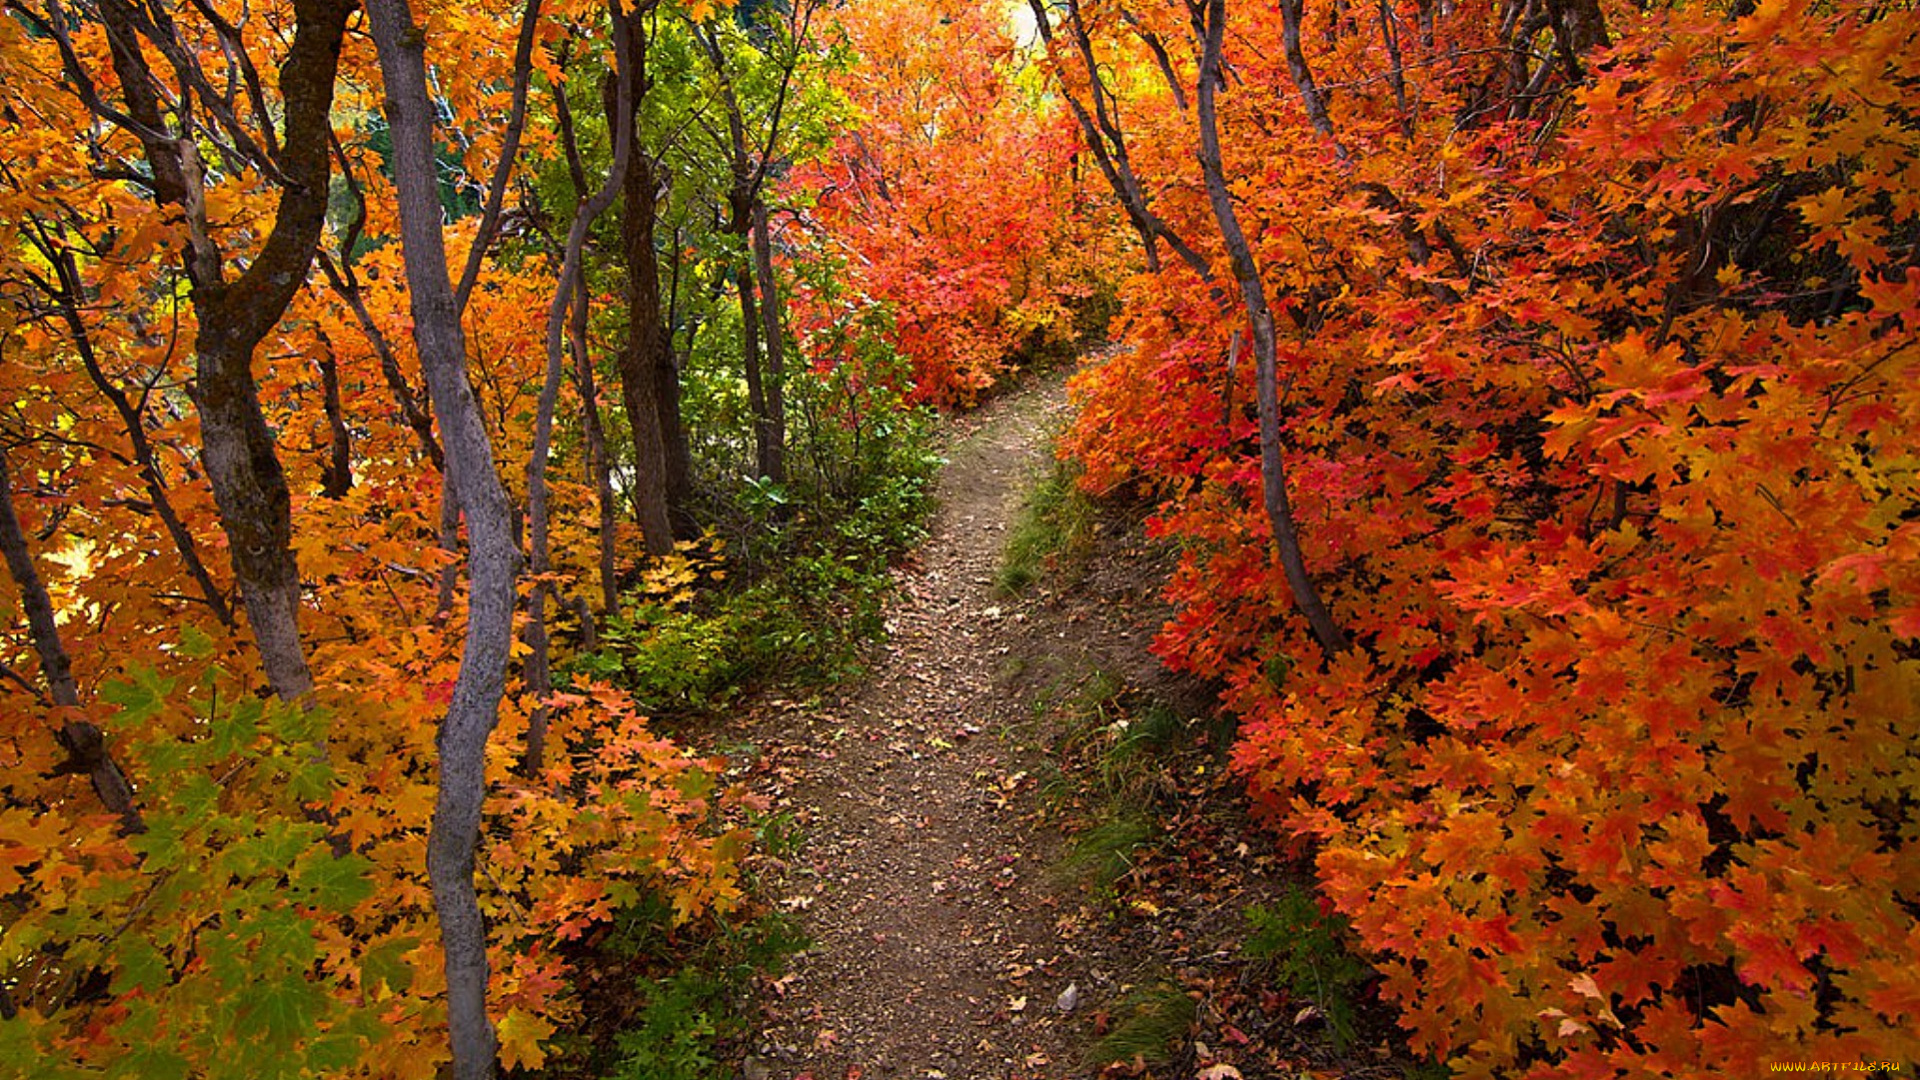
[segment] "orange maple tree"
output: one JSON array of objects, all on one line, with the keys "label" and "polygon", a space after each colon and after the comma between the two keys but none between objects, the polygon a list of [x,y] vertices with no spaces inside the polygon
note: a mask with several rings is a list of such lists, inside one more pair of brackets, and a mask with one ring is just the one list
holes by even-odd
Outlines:
[{"label": "orange maple tree", "polygon": [[[1080,417],[1065,443],[1095,490],[1136,483],[1165,500],[1155,527],[1185,552],[1170,589],[1179,609],[1156,646],[1172,665],[1222,679],[1244,728],[1234,757],[1259,806],[1312,857],[1326,895],[1353,925],[1415,1042],[1465,1075],[1724,1076],[1781,1061],[1913,1061],[1920,986],[1908,960],[1920,943],[1913,703],[1920,688],[1920,495],[1915,489],[1920,145],[1906,100],[1920,75],[1920,41],[1907,14],[1868,4],[1526,4],[1230,5],[1216,120],[1202,111],[1205,45],[1183,7],[1106,1],[1051,8],[1059,86],[1094,114],[1094,75],[1123,124],[1134,223],[1146,243],[1181,242],[1199,255],[1134,277],[1124,289],[1124,353],[1077,378]],[[1309,576],[1339,633],[1313,634],[1280,561],[1263,496],[1254,358],[1222,223],[1188,155],[1216,121],[1230,199],[1276,317],[1277,435]]]},{"label": "orange maple tree", "polygon": [[[886,306],[894,323],[893,342],[912,363],[912,399],[946,405],[970,405],[1005,376],[1023,351],[1071,342],[1077,333],[1076,316],[1112,276],[1111,224],[1090,177],[1078,177],[1073,129],[1064,113],[1041,109],[1003,13],[967,0],[939,0],[923,4],[876,3],[851,6],[837,15],[837,29],[858,60],[831,83],[847,98],[857,123],[836,140],[829,158],[797,171],[790,184],[828,247],[845,252],[850,287]],[[831,309],[813,315],[803,306],[796,318],[830,325]]]},{"label": "orange maple tree", "polygon": [[[441,479],[457,450],[431,418],[405,282],[378,76],[358,17],[322,3],[67,6],[21,0],[0,21],[0,123],[12,149],[0,171],[4,360],[0,365],[0,535],[8,560],[0,607],[28,617],[0,648],[0,1060],[38,1075],[435,1076],[447,1059],[444,959],[424,858],[445,749],[435,734],[462,677],[464,507]],[[516,669],[484,756],[485,828],[475,853],[490,1008],[505,1065],[534,1065],[577,1008],[566,949],[646,892],[667,898],[677,920],[701,920],[734,904],[744,839],[707,763],[652,733],[626,693],[582,679],[562,693],[528,689]],[[461,62],[440,66],[448,198],[467,200],[510,159],[526,74],[491,43],[521,34],[529,63],[567,35],[600,41],[599,6],[422,8],[418,35]],[[555,293],[555,267],[540,257],[491,261],[471,215],[450,230],[452,274],[471,264],[463,373],[514,503],[525,502],[544,354],[538,312]],[[554,481],[546,586],[566,596],[594,577],[593,490]],[[523,750],[537,716],[548,747],[539,769],[527,770]],[[541,153],[553,145],[543,116],[528,141]]]}]

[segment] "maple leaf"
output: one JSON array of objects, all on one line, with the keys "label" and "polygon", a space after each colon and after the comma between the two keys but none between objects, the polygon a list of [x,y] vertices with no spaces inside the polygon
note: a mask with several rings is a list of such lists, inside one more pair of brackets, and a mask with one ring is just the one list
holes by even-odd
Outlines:
[{"label": "maple leaf", "polygon": [[540,1044],[556,1032],[556,1025],[515,1005],[496,1025],[501,1063],[509,1068],[539,1068],[546,1060],[547,1052]]}]

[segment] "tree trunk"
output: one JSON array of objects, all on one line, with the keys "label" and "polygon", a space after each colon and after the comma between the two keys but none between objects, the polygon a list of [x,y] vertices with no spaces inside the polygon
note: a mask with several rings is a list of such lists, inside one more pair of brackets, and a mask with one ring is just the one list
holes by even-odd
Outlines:
[{"label": "tree trunk", "polygon": [[646,552],[656,557],[673,550],[674,536],[669,514],[667,439],[662,423],[664,412],[659,396],[658,371],[672,368],[667,334],[662,315],[655,236],[658,184],[655,166],[643,153],[630,162],[625,178],[621,233],[627,272],[626,295],[629,329],[628,339],[618,356],[622,396],[632,436],[635,465],[633,501]]},{"label": "tree trunk", "polygon": [[[1204,280],[1210,278],[1210,270],[1204,260],[1152,210],[1132,166],[1124,134],[1116,118],[1117,104],[1112,105],[1091,41],[1075,0],[1068,0],[1069,16],[1064,25],[1089,81],[1092,112],[1064,87],[1060,89],[1095,161],[1141,241],[1149,273],[1157,273],[1160,267],[1157,240],[1163,237],[1185,263]],[[1028,0],[1041,39],[1050,51],[1055,40],[1045,0]],[[1182,94],[1163,50],[1151,34],[1141,36],[1153,47],[1176,95]]]},{"label": "tree trunk", "polygon": [[498,717],[511,641],[518,553],[513,542],[512,516],[485,427],[466,375],[466,348],[446,261],[434,153],[434,112],[426,78],[424,30],[414,23],[408,0],[368,0],[366,5],[385,86],[385,107],[394,146],[393,166],[415,338],[443,442],[449,478],[467,518],[470,568],[468,624],[459,674],[438,738],[439,784],[427,849],[427,871],[442,934],[454,1080],[491,1080],[498,1045],[486,1009],[488,974],[486,931],[473,880],[485,790],[485,747]]},{"label": "tree trunk", "polygon": [[[546,470],[549,459],[553,421],[563,374],[564,332],[570,302],[585,307],[583,252],[590,224],[613,203],[630,168],[633,128],[635,57],[629,52],[620,56],[614,103],[609,119],[614,138],[613,158],[606,181],[598,192],[578,205],[565,242],[562,265],[546,323],[546,369],[535,418],[535,428],[528,473],[532,573],[537,576],[529,598],[530,616],[525,637],[530,647],[526,668],[528,693],[536,698],[523,763],[526,774],[536,777],[543,767],[548,713],[544,700],[551,690],[546,613],[548,583],[541,578],[549,571],[549,514]],[[616,43],[623,37],[624,20],[614,15]]]},{"label": "tree trunk", "polygon": [[[576,382],[582,398],[583,422],[588,452],[586,458],[589,482],[595,487],[598,511],[599,557],[604,615],[618,615],[619,607],[616,557],[617,533],[617,512],[612,488],[610,451],[606,440],[593,361],[589,349],[589,315],[587,282],[584,264],[576,269],[569,333]],[[565,86],[553,86],[555,112],[563,153],[577,201],[588,199],[585,172]]]},{"label": "tree trunk", "polygon": [[[80,704],[69,658],[62,643],[51,599],[35,567],[13,504],[10,469],[5,448],[0,446],[0,548],[18,588],[27,615],[30,633],[53,704],[63,710],[77,710]],[[70,717],[63,720],[56,737],[69,756],[61,771],[86,772],[98,797],[107,810],[121,817],[123,833],[144,832],[144,825],[134,803],[131,785],[105,748],[104,736],[97,726],[85,720]]]},{"label": "tree trunk", "polygon": [[322,486],[325,497],[336,500],[344,498],[352,489],[351,454],[351,436],[344,417],[336,358],[330,340],[316,328],[315,333],[323,354],[315,361],[322,379],[323,409],[328,427],[328,452],[322,468]]},{"label": "tree trunk", "polygon": [[666,328],[666,349],[655,371],[655,399],[660,412],[665,453],[667,498],[670,518],[676,540],[693,540],[700,535],[700,524],[692,509],[693,489],[691,444],[682,418],[679,352],[674,343],[682,255],[679,249],[680,237],[677,229],[673,240],[672,285],[670,290]]},{"label": "tree trunk", "polygon": [[585,479],[595,492],[598,514],[599,572],[602,595],[602,614],[616,616],[620,610],[617,575],[617,521],[605,432],[601,417],[598,386],[588,345],[588,310],[585,274],[583,266],[576,274],[569,329],[569,346],[572,354],[575,381],[581,398],[582,424],[587,451],[584,459]]},{"label": "tree trunk", "polygon": [[226,257],[212,237],[204,197],[204,172],[193,137],[168,138],[159,83],[149,67],[141,43],[141,17],[126,0],[106,0],[98,6],[127,106],[154,173],[157,200],[179,206],[187,234],[184,262],[197,315],[195,400],[201,414],[202,458],[228,540],[236,578],[272,692],[286,700],[302,698],[313,686],[297,627],[301,584],[291,548],[290,497],[250,367],[255,350],[276,325],[306,277],[324,222],[328,198],[330,113],[341,45],[352,4],[341,0],[296,0],[294,36],[280,75],[286,134],[272,161],[285,179],[273,223],[259,251],[235,280],[226,280]]},{"label": "tree trunk", "polygon": [[770,457],[768,416],[765,383],[762,370],[760,336],[763,324],[758,311],[758,291],[753,261],[750,255],[737,264],[736,286],[742,321],[742,354],[745,380],[748,388],[749,409],[754,430],[755,454],[754,466],[755,476],[770,477]]},{"label": "tree trunk", "polygon": [[752,245],[761,297],[759,308],[764,325],[765,359],[762,381],[762,392],[765,408],[764,425],[766,432],[760,464],[762,474],[777,483],[786,482],[784,390],[784,345],[783,322],[772,256],[769,215],[765,202],[756,200],[752,213]]},{"label": "tree trunk", "polygon": [[[1277,372],[1277,345],[1273,320],[1262,278],[1238,219],[1224,176],[1216,107],[1225,19],[1225,0],[1206,0],[1202,62],[1199,69],[1198,108],[1201,136],[1201,160],[1209,198],[1240,287],[1254,345],[1260,439],[1264,507],[1293,598],[1329,657],[1347,648],[1345,636],[1333,620],[1306,569],[1287,489],[1287,476],[1280,443]],[[1283,6],[1298,0],[1281,0]]]}]

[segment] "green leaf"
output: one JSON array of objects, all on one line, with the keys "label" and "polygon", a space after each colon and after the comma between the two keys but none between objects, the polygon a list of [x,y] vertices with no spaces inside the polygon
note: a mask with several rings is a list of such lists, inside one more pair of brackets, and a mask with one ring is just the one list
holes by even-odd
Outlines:
[{"label": "green leaf", "polygon": [[309,901],[316,906],[340,913],[348,913],[373,894],[374,886],[371,876],[373,866],[370,860],[353,852],[337,856],[322,846],[311,851],[294,865],[293,883],[310,894]]},{"label": "green leaf", "polygon": [[182,816],[188,819],[203,819],[213,816],[218,807],[221,790],[210,777],[197,773],[187,777],[174,792],[173,800]]},{"label": "green leaf", "polygon": [[173,979],[171,967],[163,954],[144,938],[133,938],[121,947],[117,959],[117,970],[113,983],[116,993],[124,993],[138,989],[156,990],[166,987]]},{"label": "green leaf", "polygon": [[239,701],[224,715],[215,717],[210,726],[209,750],[215,757],[224,757],[250,748],[258,737],[265,710],[264,703],[254,697]]},{"label": "green leaf", "polygon": [[306,1058],[306,1071],[311,1075],[328,1075],[345,1074],[358,1066],[368,1040],[354,1034],[335,1031],[315,1039],[305,1048]]},{"label": "green leaf", "polygon": [[104,684],[99,692],[101,698],[122,708],[118,722],[134,723],[151,718],[158,713],[167,700],[175,685],[175,681],[161,678],[150,668],[134,670],[128,680],[113,680]]},{"label": "green leaf", "polygon": [[169,1048],[151,1043],[133,1045],[126,1055],[113,1062],[106,1072],[108,1077],[128,1077],[140,1080],[186,1080],[192,1074],[189,1064],[183,1056]]},{"label": "green leaf", "polygon": [[177,654],[187,659],[206,659],[214,654],[215,644],[211,637],[194,625],[188,624],[181,629],[181,639]]},{"label": "green leaf", "polygon": [[324,761],[308,760],[290,771],[287,778],[288,790],[295,798],[303,802],[316,802],[328,798],[333,788],[336,774],[330,765]]},{"label": "green leaf", "polygon": [[127,847],[143,857],[143,868],[150,873],[179,867],[185,860],[182,821],[173,814],[149,816],[146,820],[147,831],[129,838]]},{"label": "green leaf", "polygon": [[235,938],[246,943],[248,957],[258,967],[272,971],[302,971],[309,967],[318,955],[313,923],[289,907],[280,907],[260,912],[235,930]]},{"label": "green leaf", "polygon": [[234,1027],[235,1033],[252,1040],[252,1051],[282,1051],[293,1046],[311,1031],[315,1015],[324,1004],[318,990],[296,975],[255,986],[240,1004]]},{"label": "green leaf", "polygon": [[400,936],[382,943],[367,951],[362,957],[362,988],[367,990],[382,984],[396,993],[405,993],[413,984],[414,970],[404,957],[419,945],[419,939],[412,936]]}]

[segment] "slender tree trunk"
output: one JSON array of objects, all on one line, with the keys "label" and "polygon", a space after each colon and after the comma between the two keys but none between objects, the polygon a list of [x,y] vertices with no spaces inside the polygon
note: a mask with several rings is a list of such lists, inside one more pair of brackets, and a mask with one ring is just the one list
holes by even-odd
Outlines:
[{"label": "slender tree trunk", "polygon": [[426,76],[424,29],[414,23],[408,0],[367,0],[366,6],[385,86],[385,108],[394,144],[393,167],[415,337],[443,441],[449,480],[466,515],[469,551],[469,612],[463,655],[450,706],[439,731],[439,785],[427,849],[427,868],[444,951],[454,1080],[491,1080],[498,1045],[486,1009],[488,970],[485,927],[473,881],[485,790],[485,747],[497,720],[511,641],[518,553],[513,540],[512,515],[481,414],[466,375],[466,347],[445,257],[434,150],[434,113]]},{"label": "slender tree trunk", "polygon": [[755,450],[754,465],[756,476],[770,477],[770,459],[768,409],[761,357],[760,336],[763,326],[758,310],[756,278],[753,261],[749,254],[737,263],[736,286],[742,321],[742,346],[744,374],[748,389],[749,407],[753,423]]},{"label": "slender tree trunk", "polygon": [[299,700],[312,688],[312,681],[299,634],[300,579],[291,548],[291,500],[283,472],[275,452],[273,434],[264,419],[250,370],[252,345],[225,338],[218,320],[203,323],[197,348],[198,376],[194,398],[201,414],[202,462],[211,484],[247,616],[273,693],[285,700]]},{"label": "slender tree trunk", "polygon": [[[613,160],[603,188],[579,204],[565,242],[563,261],[546,324],[546,370],[537,409],[528,478],[532,573],[537,576],[529,598],[530,616],[526,634],[530,650],[526,668],[529,694],[536,698],[523,765],[528,775],[537,775],[543,767],[548,713],[544,700],[551,692],[546,607],[549,585],[540,577],[549,571],[549,514],[546,476],[554,416],[564,369],[564,330],[570,302],[583,306],[588,302],[583,288],[576,296],[575,285],[584,286],[583,252],[590,225],[614,202],[630,167],[632,156],[635,65],[631,52],[621,52],[610,126],[614,134]],[[627,36],[625,20],[616,12],[614,18],[616,49]]]},{"label": "slender tree trunk", "polygon": [[[80,702],[69,658],[61,640],[53,604],[34,564],[14,507],[10,467],[5,448],[0,446],[0,546],[25,608],[32,639],[53,704],[63,710],[78,710]],[[104,735],[95,724],[70,716],[62,720],[56,736],[69,758],[62,771],[86,772],[98,797],[107,810],[121,817],[123,833],[144,832],[145,827],[134,803],[132,787],[105,747]]]},{"label": "slender tree trunk", "polygon": [[[1071,37],[1075,53],[1089,81],[1092,112],[1063,87],[1062,92],[1096,164],[1140,237],[1149,273],[1158,273],[1160,264],[1157,241],[1163,237],[1187,266],[1206,280],[1211,272],[1204,260],[1152,210],[1132,166],[1125,138],[1116,117],[1117,105],[1112,105],[1091,41],[1075,0],[1069,0],[1064,29]],[[1054,47],[1054,34],[1045,0],[1029,0],[1038,31],[1049,51]],[[1176,96],[1182,93],[1162,50],[1151,34],[1141,35],[1154,48]],[[1182,110],[1186,106],[1182,95],[1179,99]]]},{"label": "slender tree trunk", "polygon": [[328,455],[323,465],[322,478],[323,494],[328,498],[337,500],[345,497],[352,488],[351,456],[351,437],[343,413],[337,363],[330,340],[316,328],[315,332],[323,354],[315,361],[322,379],[323,409],[328,425]]},{"label": "slender tree trunk", "polygon": [[667,449],[657,371],[671,365],[666,328],[663,322],[655,241],[657,179],[653,163],[642,153],[631,162],[625,175],[621,234],[627,273],[626,301],[629,327],[628,340],[619,355],[622,396],[632,436],[635,465],[633,501],[646,552],[656,557],[672,551],[674,538],[669,512]]},{"label": "slender tree trunk", "polygon": [[620,610],[617,575],[617,519],[605,431],[601,418],[597,381],[588,345],[588,307],[585,275],[583,266],[576,274],[569,329],[569,345],[573,360],[575,381],[582,400],[582,424],[587,450],[584,463],[586,481],[595,491],[598,514],[599,574],[602,593],[602,614],[616,616]]},{"label": "slender tree trunk", "polygon": [[[1333,619],[1307,571],[1287,490],[1288,481],[1280,443],[1277,371],[1277,345],[1273,318],[1260,272],[1240,224],[1224,177],[1216,105],[1225,21],[1225,0],[1205,0],[1204,43],[1198,83],[1198,113],[1201,135],[1201,161],[1210,200],[1242,294],[1254,345],[1264,507],[1293,598],[1328,656],[1346,649],[1346,638]],[[1283,6],[1299,1],[1281,0]]]},{"label": "slender tree trunk", "polygon": [[[600,574],[603,597],[603,613],[609,616],[619,614],[617,571],[617,513],[611,478],[612,463],[600,409],[597,380],[589,347],[589,314],[586,272],[583,264],[576,269],[569,333],[576,381],[583,401],[583,422],[588,448],[586,467],[597,496]],[[564,157],[577,200],[588,199],[585,172],[565,85],[554,86],[554,105]]]},{"label": "slender tree trunk", "polygon": [[755,202],[752,214],[752,246],[761,296],[760,313],[764,324],[765,364],[762,381],[765,416],[766,439],[762,451],[761,472],[776,483],[785,483],[787,476],[785,457],[784,350],[783,318],[772,256],[769,213],[762,199]]},{"label": "slender tree trunk", "polygon": [[[759,277],[771,287],[770,248],[767,273],[756,273],[759,252],[755,224],[757,214],[764,214],[763,186],[779,139],[781,118],[799,53],[797,49],[786,57],[763,145],[750,149],[745,121],[717,36],[710,31],[697,36],[718,79],[728,127],[727,151],[731,157],[732,183],[727,196],[729,217],[724,230],[743,239],[748,249],[739,261],[737,282],[743,325],[743,360],[755,430],[755,471],[762,477],[780,482],[785,479],[783,398],[781,392],[777,303],[769,320],[761,311]],[[816,4],[802,3],[791,10],[793,41],[802,40]],[[763,370],[760,337],[772,325],[767,365]]]},{"label": "slender tree trunk", "polygon": [[700,536],[700,524],[692,508],[693,493],[691,444],[682,418],[679,351],[674,341],[682,262],[681,237],[677,228],[672,241],[672,270],[666,326],[666,350],[655,372],[656,387],[655,398],[660,411],[665,453],[667,497],[670,517],[676,539],[691,540]]},{"label": "slender tree trunk", "polygon": [[[1277,0],[1282,16],[1283,46],[1291,79],[1295,84],[1311,126],[1321,135],[1330,140],[1335,138],[1334,128],[1325,103],[1325,97],[1316,83],[1302,46],[1302,26],[1304,19],[1304,0]],[[1220,70],[1216,50],[1213,71],[1216,83]],[[1336,143],[1336,149],[1344,159],[1347,154]],[[1218,18],[1224,23],[1224,11]]]},{"label": "slender tree trunk", "polygon": [[383,376],[406,424],[413,432],[422,452],[435,470],[445,473],[444,454],[435,435],[429,408],[407,381],[390,342],[368,309],[351,265],[345,262],[337,266],[324,250],[318,254],[318,261],[332,289],[345,301],[378,359]]}]

